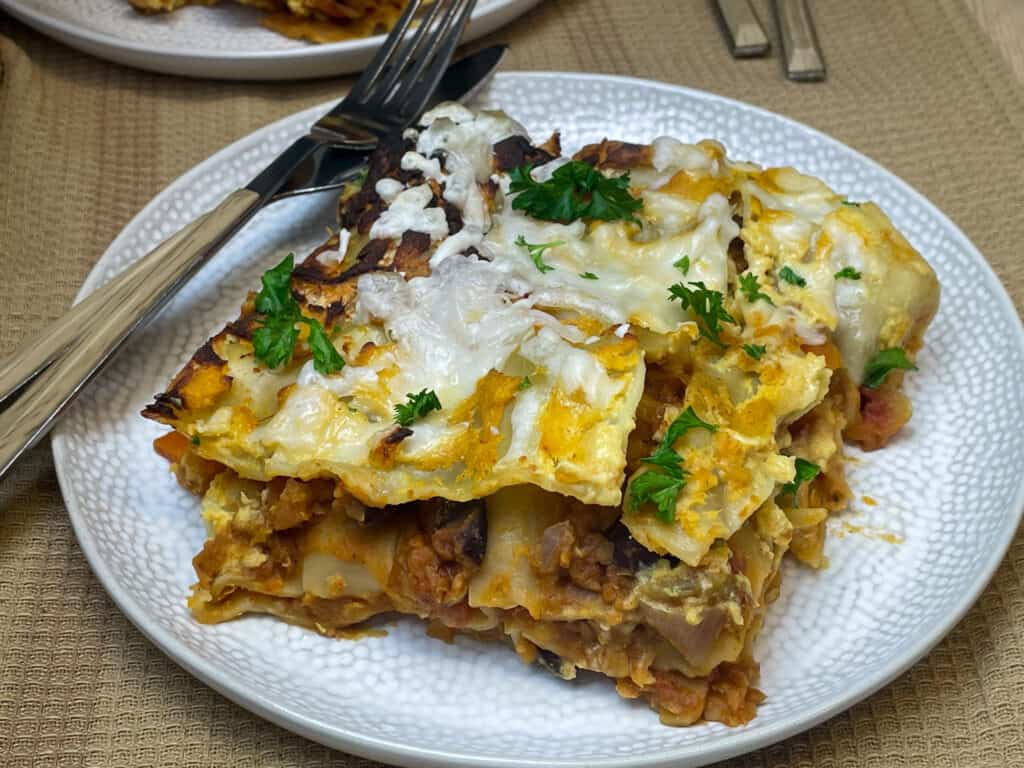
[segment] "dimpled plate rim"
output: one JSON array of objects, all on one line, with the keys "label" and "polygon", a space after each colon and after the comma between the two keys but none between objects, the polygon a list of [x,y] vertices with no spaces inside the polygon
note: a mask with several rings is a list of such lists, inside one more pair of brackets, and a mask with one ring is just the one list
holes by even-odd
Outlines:
[{"label": "dimpled plate rim", "polygon": [[[1021,474],[1010,507],[990,511],[1002,517],[997,545],[988,550],[985,558],[974,564],[950,611],[920,630],[913,641],[871,673],[837,695],[761,727],[729,730],[706,743],[698,742],[656,753],[609,758],[556,760],[489,757],[413,746],[396,739],[380,738],[335,726],[274,702],[193,650],[146,615],[146,608],[125,587],[100,554],[93,532],[85,525],[77,494],[70,481],[68,428],[64,422],[55,432],[52,443],[58,478],[78,541],[92,569],[119,607],[144,635],[186,670],[238,704],[287,729],[327,745],[373,759],[404,765],[457,766],[502,765],[534,768],[541,765],[612,766],[698,766],[732,757],[783,740],[843,711],[897,677],[930,650],[962,618],[981,593],[999,565],[1017,529],[1024,506],[1024,478]],[[544,72],[499,74],[498,84],[511,86],[531,83],[555,89],[602,83],[672,95],[742,115],[751,114],[783,125],[858,162],[920,207],[930,217],[939,222],[985,280],[984,290],[995,300],[996,309],[1014,335],[1007,348],[1019,355],[1024,348],[1024,328],[1005,289],[980,253],[959,229],[920,193],[870,159],[825,134],[790,119],[747,104],[697,90],[633,78],[584,74]],[[130,234],[152,216],[161,202],[197,180],[201,172],[217,166],[275,128],[317,115],[323,105],[274,123],[225,148],[177,179],[151,201],[118,236],[87,278],[75,301],[79,301],[112,275],[103,273],[103,266],[128,241]],[[610,687],[606,695],[616,696]]]},{"label": "dimpled plate rim", "polygon": [[[287,80],[316,78],[357,72],[367,64],[385,35],[379,35],[331,43],[313,44],[281,37],[285,47],[226,50],[216,46],[198,47],[132,40],[109,32],[92,30],[46,12],[46,7],[39,7],[40,0],[0,0],[0,6],[31,27],[65,44],[101,58],[146,70],[191,77],[245,80]],[[475,40],[499,28],[537,4],[540,0],[483,0],[473,12],[463,42]],[[209,10],[201,8],[188,8],[176,13]],[[230,33],[233,29],[225,22],[225,33]],[[256,9],[240,9],[254,13]]]}]

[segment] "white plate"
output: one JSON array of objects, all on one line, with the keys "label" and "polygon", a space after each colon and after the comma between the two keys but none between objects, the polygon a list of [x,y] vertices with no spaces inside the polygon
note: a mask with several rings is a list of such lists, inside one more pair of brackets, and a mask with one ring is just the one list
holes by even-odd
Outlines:
[{"label": "white plate", "polygon": [[[333,221],[334,196],[292,199],[263,212],[140,334],[68,413],[52,441],[60,482],[81,546],[97,575],[126,615],[165,652],[202,680],[262,716],[316,740],[354,753],[409,765],[478,765],[695,766],[767,745],[834,715],[897,676],[953,627],[986,585],[1015,532],[1024,502],[1024,332],[1009,299],[982,256],[950,221],[916,191],[868,159],[821,133],[769,112],[709,94],[638,80],[591,75],[501,74],[481,100],[504,107],[540,137],[559,127],[567,149],[608,136],[643,142],[664,133],[691,140],[712,135],[724,141],[734,156],[771,164],[794,164],[858,199],[876,199],[934,266],[943,284],[942,305],[907,387],[916,409],[909,427],[890,447],[849,466],[853,489],[879,500],[874,508],[859,501],[831,527],[851,524],[901,537],[899,545],[863,533],[828,538],[829,569],[819,573],[787,563],[780,600],[772,606],[757,647],[766,699],[753,723],[733,730],[715,723],[680,729],[662,726],[644,705],[619,699],[610,682],[588,675],[570,685],[520,661],[508,648],[461,638],[452,646],[426,637],[422,623],[401,619],[382,640],[333,641],[269,618],[250,618],[213,627],[194,623],[184,603],[194,576],[190,561],[205,539],[196,501],[178,487],[149,442],[165,430],[137,414],[206,337],[234,316],[247,290],[289,249],[302,254],[323,239],[324,225]],[[301,113],[256,132],[205,161],[159,194],[117,238],[85,283],[80,298],[247,179],[319,114],[323,107]]]},{"label": "white plate", "polygon": [[[262,12],[224,0],[216,7],[187,7],[167,15],[141,16],[124,0],[0,0],[0,6],[35,29],[68,45],[104,59],[153,71],[196,77],[247,80],[290,80],[328,76],[359,71],[368,63],[383,36],[319,45],[293,40],[259,26]],[[470,41],[492,32],[536,4],[540,0],[479,0],[463,40]]]}]

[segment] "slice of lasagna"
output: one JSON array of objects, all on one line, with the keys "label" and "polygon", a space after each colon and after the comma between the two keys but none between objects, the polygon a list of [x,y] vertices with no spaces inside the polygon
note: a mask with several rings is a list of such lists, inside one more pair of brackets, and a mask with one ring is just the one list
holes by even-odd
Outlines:
[{"label": "slice of lasagna", "polygon": [[612,677],[621,696],[646,698],[666,723],[747,722],[761,699],[753,645],[767,606],[778,593],[783,555],[822,567],[826,516],[847,504],[843,439],[874,449],[883,446],[911,416],[900,386],[939,302],[936,275],[874,204],[847,202],[819,181],[787,168],[767,169],[728,160],[720,144],[659,138],[647,146],[605,141],[563,158],[557,135],[537,146],[509,116],[446,104],[425,115],[418,127],[379,145],[362,180],[342,192],[339,232],[297,266],[289,256],[267,272],[237,319],[208,341],[143,414],[175,428],[156,443],[183,485],[201,496],[210,538],[194,562],[198,580],[189,604],[203,623],[262,611],[331,636],[343,636],[369,617],[393,611],[418,616],[442,639],[459,632],[509,641],[520,656],[568,679],[584,668]]},{"label": "slice of lasagna", "polygon": [[[405,8],[406,0],[236,0],[236,2],[268,12],[261,21],[263,26],[285,36],[314,43],[328,43],[360,38],[387,32],[395,23]],[[138,11],[145,14],[166,13],[191,5],[210,6],[218,4],[219,0],[127,0]]]}]

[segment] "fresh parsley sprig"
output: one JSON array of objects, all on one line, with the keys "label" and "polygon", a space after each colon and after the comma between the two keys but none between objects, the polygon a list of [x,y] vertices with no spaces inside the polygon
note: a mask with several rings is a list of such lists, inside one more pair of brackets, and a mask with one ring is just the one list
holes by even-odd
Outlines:
[{"label": "fresh parsley sprig", "polygon": [[780,279],[786,282],[799,287],[806,287],[806,280],[798,273],[788,266],[784,266],[779,272],[778,275]]},{"label": "fresh parsley sprig", "polygon": [[407,393],[407,403],[394,405],[395,422],[403,427],[408,427],[413,423],[435,410],[441,410],[442,406],[436,394],[433,390],[424,389],[417,394]]},{"label": "fresh parsley sprig", "polygon": [[673,262],[673,266],[680,270],[684,275],[688,274],[690,267],[690,260],[689,255],[683,255],[679,260]]},{"label": "fresh parsley sprig", "polygon": [[587,271],[588,272],[579,273],[579,277],[589,280],[596,280],[600,279],[599,276],[591,272]]},{"label": "fresh parsley sprig", "polygon": [[759,300],[765,301],[774,307],[774,301],[766,294],[760,291],[759,283],[756,275],[752,273],[748,273],[740,276],[739,283],[741,291],[749,302],[753,303]]},{"label": "fresh parsley sprig", "polygon": [[579,219],[616,220],[637,221],[633,214],[643,206],[642,200],[633,197],[629,191],[629,173],[614,177],[607,177],[591,165],[581,161],[571,161],[559,167],[547,181],[539,182],[532,178],[532,165],[516,167],[510,174],[510,192],[516,195],[512,202],[513,209],[523,211],[537,219],[567,223]]},{"label": "fresh parsley sprig", "polygon": [[689,287],[683,283],[676,283],[669,288],[669,300],[679,300],[683,310],[689,309],[696,315],[699,329],[702,336],[720,347],[726,347],[720,337],[722,322],[736,324],[735,320],[724,308],[724,298],[721,292],[710,289],[701,281],[689,282]]},{"label": "fresh parsley sprig", "polygon": [[515,239],[515,244],[525,249],[536,267],[541,273],[545,273],[554,270],[554,267],[543,261],[543,253],[548,249],[565,244],[564,241],[556,241],[540,244],[532,244],[526,241],[524,235],[520,235]]},{"label": "fresh parsley sprig", "polygon": [[812,481],[820,474],[820,467],[813,463],[802,458],[796,458],[795,463],[795,475],[793,480],[783,485],[779,495],[791,495],[795,497],[797,492],[802,484]]},{"label": "fresh parsley sprig", "polygon": [[915,364],[910,360],[905,351],[898,346],[881,350],[866,364],[862,386],[872,389],[876,389],[881,385],[888,374],[894,370],[917,370]]},{"label": "fresh parsley sprig", "polygon": [[679,493],[685,485],[689,474],[682,466],[682,459],[672,446],[692,429],[701,428],[713,433],[719,428],[702,420],[690,405],[670,425],[656,450],[650,456],[640,459],[645,463],[653,465],[650,469],[635,476],[629,486],[629,497],[633,510],[648,502],[655,504],[658,519],[664,522],[672,522],[675,518],[675,503]]},{"label": "fresh parsley sprig", "polygon": [[685,485],[689,474],[680,466],[676,465],[663,471],[649,470],[634,477],[629,486],[630,497],[634,510],[643,504],[649,502],[655,505],[657,518],[664,522],[672,522],[675,518],[675,505],[679,494]]},{"label": "fresh parsley sprig", "polygon": [[315,369],[322,374],[334,373],[344,368],[345,362],[336,349],[319,321],[302,315],[299,305],[291,294],[290,281],[294,266],[294,254],[289,254],[278,265],[264,273],[261,279],[262,287],[255,301],[255,309],[261,316],[261,325],[253,332],[253,344],[256,357],[272,369],[287,363],[292,357],[295,345],[299,337],[299,324],[305,324],[309,331],[307,340],[313,356]]},{"label": "fresh parsley sprig", "polygon": [[746,344],[741,347],[747,355],[756,360],[760,360],[766,352],[766,345],[754,344]]},{"label": "fresh parsley sprig", "polygon": [[863,274],[851,266],[847,266],[835,273],[834,276],[835,280],[841,279],[860,280]]}]

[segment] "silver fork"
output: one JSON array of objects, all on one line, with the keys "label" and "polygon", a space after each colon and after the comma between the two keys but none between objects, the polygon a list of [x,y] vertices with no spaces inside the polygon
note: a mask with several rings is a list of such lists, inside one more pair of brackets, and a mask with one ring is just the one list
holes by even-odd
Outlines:
[{"label": "silver fork", "polygon": [[[0,376],[0,403],[18,393],[18,400],[0,415],[0,478],[23,452],[41,438],[76,395],[135,329],[149,320],[206,261],[259,210],[274,199],[296,170],[329,147],[366,151],[382,136],[412,124],[424,110],[446,69],[476,0],[435,0],[412,28],[424,0],[411,0],[391,33],[346,98],[314,124],[309,133],[293,143],[245,187],[229,194],[220,204],[178,232],[126,271],[72,309],[40,337],[5,360]],[[287,189],[288,196],[318,189],[315,185],[307,189]]]}]

